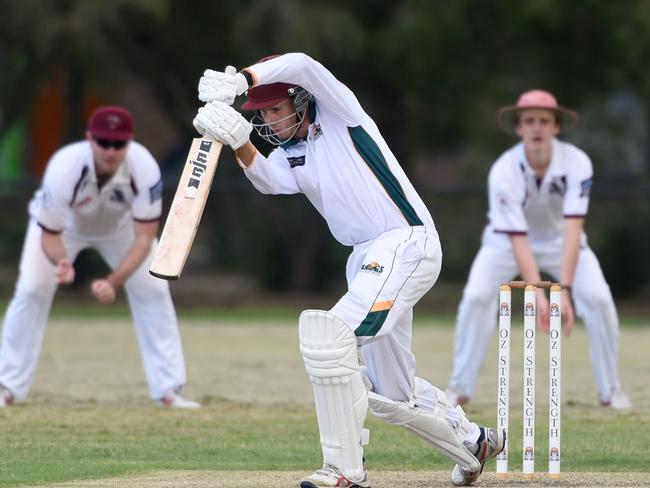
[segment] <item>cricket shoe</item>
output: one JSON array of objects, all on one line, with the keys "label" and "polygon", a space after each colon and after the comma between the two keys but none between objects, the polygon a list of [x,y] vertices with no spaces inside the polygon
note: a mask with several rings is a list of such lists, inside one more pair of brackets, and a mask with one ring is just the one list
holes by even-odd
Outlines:
[{"label": "cricket shoe", "polygon": [[485,427],[480,427],[481,432],[477,442],[478,446],[478,450],[475,455],[480,464],[480,468],[473,471],[466,470],[457,464],[455,466],[452,472],[451,477],[452,484],[456,486],[469,486],[473,484],[482,472],[487,459],[494,457],[500,453],[505,448],[506,434],[505,429],[500,429]]},{"label": "cricket shoe", "polygon": [[166,396],[155,401],[160,406],[168,408],[187,409],[197,409],[201,407],[200,404],[186,397],[182,393],[182,389],[179,387],[169,392]]},{"label": "cricket shoe", "polygon": [[300,483],[300,488],[323,488],[327,487],[350,488],[368,488],[372,485],[369,484],[367,470],[364,465],[364,477],[359,481],[352,481],[343,476],[339,469],[330,465],[325,465],[324,467],[318,470],[312,475],[302,479]]},{"label": "cricket shoe", "polygon": [[7,407],[13,404],[14,399],[13,395],[7,388],[2,385],[0,385],[0,408],[5,407]]},{"label": "cricket shoe", "polygon": [[601,406],[614,408],[612,409],[624,410],[632,408],[632,403],[630,399],[624,391],[620,387],[612,389],[611,397],[607,400],[601,400],[600,402]]}]

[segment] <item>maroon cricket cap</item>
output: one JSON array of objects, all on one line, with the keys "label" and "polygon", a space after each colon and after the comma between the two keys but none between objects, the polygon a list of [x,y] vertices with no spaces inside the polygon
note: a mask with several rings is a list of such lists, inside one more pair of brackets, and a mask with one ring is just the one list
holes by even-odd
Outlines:
[{"label": "maroon cricket cap", "polygon": [[88,130],[93,137],[114,140],[128,140],[133,138],[134,134],[133,123],[133,119],[129,111],[122,107],[116,106],[104,106],[95,110],[88,122]]},{"label": "maroon cricket cap", "polygon": [[244,110],[258,110],[270,107],[286,99],[290,99],[289,90],[296,87],[298,85],[286,83],[278,82],[269,84],[261,85],[249,89],[247,93],[248,100],[240,107]]}]

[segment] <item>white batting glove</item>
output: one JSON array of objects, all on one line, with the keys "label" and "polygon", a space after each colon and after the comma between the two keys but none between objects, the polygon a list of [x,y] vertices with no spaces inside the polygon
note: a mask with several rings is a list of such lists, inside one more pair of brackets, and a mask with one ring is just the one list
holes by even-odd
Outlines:
[{"label": "white batting glove", "polygon": [[228,145],[234,149],[238,149],[248,142],[250,134],[253,128],[251,124],[237,111],[225,103],[220,101],[213,101],[200,108],[193,122],[194,127],[202,135],[207,135],[218,141]]},{"label": "white batting glove", "polygon": [[198,99],[204,102],[221,101],[231,106],[237,95],[240,95],[248,89],[248,82],[242,73],[238,73],[235,67],[231,66],[227,66],[224,72],[220,72],[208,69],[204,73],[199,82],[198,91]]}]

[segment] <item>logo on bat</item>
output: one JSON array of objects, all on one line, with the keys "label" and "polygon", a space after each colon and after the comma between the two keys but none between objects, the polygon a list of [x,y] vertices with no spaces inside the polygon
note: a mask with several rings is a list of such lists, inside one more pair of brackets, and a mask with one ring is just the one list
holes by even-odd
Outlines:
[{"label": "logo on bat", "polygon": [[212,142],[207,140],[202,140],[200,144],[197,156],[194,160],[190,160],[188,164],[190,164],[194,166],[191,174],[188,180],[185,190],[185,198],[194,199],[198,192],[202,177],[206,169],[206,165],[208,160],[208,154],[210,151],[212,146]]}]

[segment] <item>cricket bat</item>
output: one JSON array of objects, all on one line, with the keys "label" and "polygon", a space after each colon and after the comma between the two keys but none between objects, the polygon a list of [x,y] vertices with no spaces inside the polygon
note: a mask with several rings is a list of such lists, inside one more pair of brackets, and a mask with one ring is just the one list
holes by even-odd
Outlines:
[{"label": "cricket bat", "polygon": [[218,162],[222,144],[209,138],[194,138],[171,206],[161,235],[158,247],[149,269],[150,274],[161,279],[174,280],[179,278],[183,269],[194,239],[208,196]]}]

